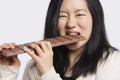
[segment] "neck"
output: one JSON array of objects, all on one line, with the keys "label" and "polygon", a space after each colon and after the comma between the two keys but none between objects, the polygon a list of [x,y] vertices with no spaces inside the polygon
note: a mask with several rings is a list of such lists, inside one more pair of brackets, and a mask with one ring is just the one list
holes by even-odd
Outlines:
[{"label": "neck", "polygon": [[83,49],[84,48],[79,48],[79,49],[72,51],[69,52],[69,57],[68,55],[70,63],[70,67],[72,68],[75,63],[79,60],[81,53]]},{"label": "neck", "polygon": [[67,77],[71,77],[72,75],[72,69],[75,64],[79,59],[82,51],[84,49],[82,48],[72,51],[69,52],[69,57],[68,55],[69,59],[69,66],[67,71],[65,75]]}]

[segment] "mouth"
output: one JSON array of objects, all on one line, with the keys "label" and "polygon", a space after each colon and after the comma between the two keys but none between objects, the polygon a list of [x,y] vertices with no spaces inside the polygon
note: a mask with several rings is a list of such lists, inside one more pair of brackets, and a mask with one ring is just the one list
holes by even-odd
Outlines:
[{"label": "mouth", "polygon": [[75,31],[66,31],[66,35],[75,36],[80,36],[81,40],[82,41],[87,39],[79,33],[81,32]]},{"label": "mouth", "polygon": [[80,35],[80,33],[78,32],[66,32],[67,35],[72,35],[72,36],[76,35]]}]

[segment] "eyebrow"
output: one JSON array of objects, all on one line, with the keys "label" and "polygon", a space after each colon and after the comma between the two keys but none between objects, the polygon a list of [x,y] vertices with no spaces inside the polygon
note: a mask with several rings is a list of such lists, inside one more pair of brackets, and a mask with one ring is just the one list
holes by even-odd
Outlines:
[{"label": "eyebrow", "polygon": [[[83,11],[87,12],[87,10],[83,9],[77,9],[79,10],[75,10],[74,12]],[[59,12],[67,13],[67,12],[62,10]]]},{"label": "eyebrow", "polygon": [[59,12],[66,13],[68,13],[66,11],[62,11],[62,10]]},{"label": "eyebrow", "polygon": [[73,12],[75,12],[82,11],[87,12],[87,10],[83,9],[79,9]]}]

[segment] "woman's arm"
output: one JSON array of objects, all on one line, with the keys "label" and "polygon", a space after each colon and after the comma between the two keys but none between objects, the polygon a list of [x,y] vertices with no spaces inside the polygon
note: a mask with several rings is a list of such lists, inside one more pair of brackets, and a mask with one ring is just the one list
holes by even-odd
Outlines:
[{"label": "woman's arm", "polygon": [[56,72],[54,68],[55,67],[52,67],[45,73],[41,76],[40,75],[37,67],[36,66],[34,61],[32,60],[31,60],[27,63],[26,67],[23,77],[23,79],[21,80],[62,80],[59,74],[57,73]]},{"label": "woman's arm", "polygon": [[4,65],[0,65],[0,80],[17,80],[18,75],[19,71],[19,66],[10,66]]},{"label": "woman's arm", "polygon": [[[18,72],[19,72],[20,62],[17,56],[8,57],[2,56],[0,53],[0,80],[17,80]],[[15,43],[6,43],[2,45],[0,45],[0,52],[4,49],[14,49],[16,45]]]}]

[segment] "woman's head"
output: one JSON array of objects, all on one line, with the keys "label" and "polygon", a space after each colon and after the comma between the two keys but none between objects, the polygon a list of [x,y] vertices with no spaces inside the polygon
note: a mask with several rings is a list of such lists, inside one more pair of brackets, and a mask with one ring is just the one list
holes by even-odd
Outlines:
[{"label": "woman's head", "polygon": [[87,6],[87,4],[85,0],[63,0],[60,10],[59,14],[58,25],[59,35],[63,35],[61,36],[68,35],[77,35],[79,34],[85,38],[83,41],[80,41],[76,43],[72,44],[66,45],[67,48],[71,50],[75,50],[79,48],[80,48],[86,44],[90,37],[92,29],[92,17],[89,10]]},{"label": "woman's head", "polygon": [[99,0],[51,0],[51,3],[50,3],[46,19],[45,32],[45,38],[54,37],[60,35],[64,35],[69,34],[67,35],[72,35],[80,33],[84,38],[85,36],[85,40],[76,44],[79,44],[74,46],[72,45],[67,45],[67,47],[74,50],[75,49],[79,48],[81,46],[85,45],[87,42],[91,44],[94,43],[94,44],[96,43],[98,44],[102,37],[106,37],[105,31],[103,11],[100,2],[99,4]]},{"label": "woman's head", "polygon": [[[67,35],[65,34],[71,35],[75,35],[79,33],[87,39],[79,44],[79,42],[77,43],[82,46],[85,45],[86,45],[81,55],[80,54],[81,58],[78,61],[74,66],[73,69],[72,76],[75,80],[78,76],[83,75],[87,75],[87,73],[95,73],[97,66],[98,61],[102,58],[103,52],[106,50],[109,54],[108,48],[110,48],[111,47],[108,41],[107,40],[105,27],[104,22],[104,16],[102,7],[99,0],[51,0],[47,14],[46,20],[45,31],[45,38],[56,37],[54,36],[63,35]],[[57,72],[60,73],[61,76],[64,76],[65,71],[66,73],[66,68],[67,68],[69,64],[68,59],[66,59],[67,54],[66,56],[67,51],[66,47],[62,47],[64,46],[60,47],[53,48],[54,52],[55,52],[54,57],[54,65]],[[74,27],[73,33],[70,32],[73,32],[68,30],[73,29]],[[67,45],[68,48],[71,49],[71,45],[69,46]],[[73,50],[80,46],[75,47],[76,48],[72,48]],[[67,18],[66,20],[66,16],[67,14]],[[64,15],[61,14],[65,13],[64,14]],[[80,20],[77,19],[81,18],[80,19]],[[75,11],[76,13],[73,12]],[[80,16],[79,18],[77,17]],[[75,34],[74,32],[75,29]],[[71,26],[72,24],[72,28]]]}]

